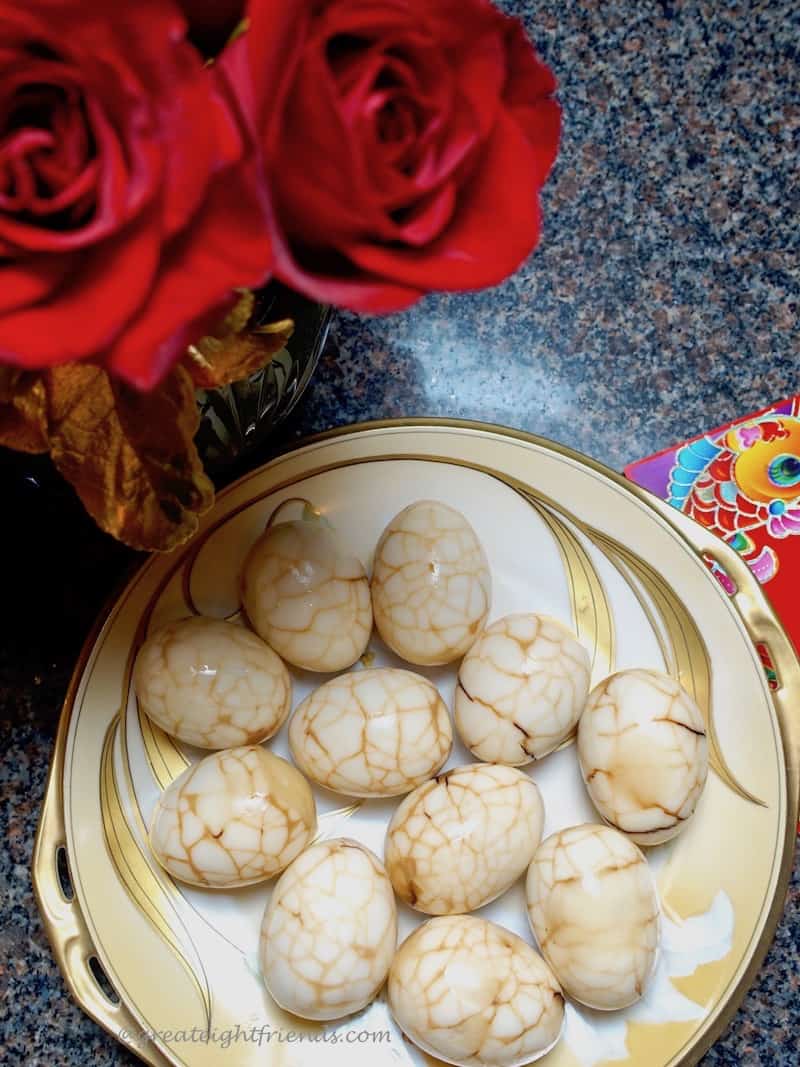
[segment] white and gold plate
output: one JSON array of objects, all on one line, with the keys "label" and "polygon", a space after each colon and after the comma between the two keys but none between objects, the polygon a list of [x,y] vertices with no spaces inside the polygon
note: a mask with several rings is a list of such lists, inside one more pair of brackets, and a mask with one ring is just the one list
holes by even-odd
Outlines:
[{"label": "white and gold plate", "polygon": [[[752,574],[732,551],[691,521],[582,456],[528,435],[475,424],[414,420],[369,425],[326,435],[242,478],[222,493],[192,542],[174,554],[148,559],[100,622],[81,655],[64,708],[34,858],[34,884],[53,948],[72,992],[90,1015],[151,1064],[311,1067],[315,1064],[413,1065],[434,1062],[401,1037],[381,998],[359,1015],[323,1027],[286,1015],[271,1001],[258,975],[258,928],[271,884],[227,892],[194,890],[173,882],[150,856],[143,831],[160,791],[199,753],[178,746],[139,715],[130,682],[132,660],[145,635],[166,621],[194,613],[235,618],[238,611],[238,572],[246,552],[279,502],[300,497],[320,509],[366,564],[387,520],[416,498],[438,498],[465,513],[485,547],[494,579],[492,618],[514,611],[546,612],[572,625],[591,652],[594,682],[616,669],[644,665],[668,671],[693,693],[708,720],[712,771],[696,817],[678,839],[647,852],[662,901],[663,935],[658,970],[644,1000],[622,1013],[600,1014],[570,1004],[564,1040],[541,1062],[548,1067],[595,1067],[601,1063],[660,1067],[694,1064],[728,1022],[757,971],[779,918],[791,865],[798,805],[800,723],[790,715],[800,705],[800,664]],[[572,744],[529,768],[545,798],[547,834],[574,823],[598,820],[583,788]],[[349,801],[317,789],[321,835],[354,837],[381,854],[386,825],[398,801]],[[480,911],[530,940],[521,883]],[[425,670],[452,707],[455,667]],[[294,672],[294,706],[324,678]],[[738,587],[729,597],[708,569],[710,559],[723,565]],[[374,638],[365,660],[376,665],[400,664]],[[776,688],[769,687],[758,649],[766,650],[777,670]],[[405,936],[423,916],[400,908],[400,936]],[[74,897],[57,870],[65,848]],[[287,756],[285,726],[268,747]],[[472,761],[458,743],[447,766]],[[98,960],[113,989],[97,980]]]}]

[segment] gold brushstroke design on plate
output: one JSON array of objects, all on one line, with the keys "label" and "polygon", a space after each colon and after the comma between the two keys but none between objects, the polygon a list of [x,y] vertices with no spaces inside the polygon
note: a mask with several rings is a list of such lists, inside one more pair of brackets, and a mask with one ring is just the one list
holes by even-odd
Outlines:
[{"label": "gold brushstroke design on plate", "polygon": [[[592,575],[605,600],[605,593],[591,561],[567,525],[554,517],[556,513],[570,521],[604,553],[632,590],[651,621],[655,621],[635,586],[629,581],[623,568],[629,569],[646,589],[665,626],[669,639],[669,645],[664,644],[659,626],[653,626],[668,670],[695,699],[705,719],[709,746],[709,765],[723,782],[739,797],[760,806],[765,806],[763,801],[746,789],[735,777],[723,755],[714,723],[711,690],[711,667],[707,648],[697,625],[681,600],[653,567],[624,545],[579,519],[561,505],[535,490],[521,488],[519,483],[497,472],[486,471],[513,488],[534,506],[556,537],[569,579],[573,610],[579,635],[587,640],[596,651],[601,646],[592,643],[592,613],[591,609],[581,630],[579,608],[586,610],[587,595],[593,602]],[[603,674],[595,670],[596,652],[592,664],[592,685],[613,672],[613,619],[611,620],[610,668]],[[578,545],[582,557],[568,554],[573,545]],[[572,742],[569,738],[561,747]]]},{"label": "gold brushstroke design on plate", "polygon": [[[615,632],[612,611],[602,580],[584,547],[566,523],[553,512],[534,491],[523,491],[515,487],[543,520],[557,543],[567,577],[574,625],[579,638],[591,649],[591,682],[593,686],[613,672],[615,663]],[[573,522],[575,517],[568,516]]]},{"label": "gold brushstroke design on plate", "polygon": [[700,708],[706,724],[709,747],[709,764],[716,774],[731,790],[744,799],[764,807],[764,803],[739,783],[724,758],[714,724],[711,690],[711,667],[706,645],[698,627],[680,599],[653,567],[613,538],[587,527],[587,532],[594,542],[603,547],[612,559],[617,558],[629,567],[645,588],[664,622],[670,641],[669,671],[694,698]]},{"label": "gold brushstroke design on plate", "polygon": [[190,761],[166,732],[151,720],[140,708],[138,714],[138,722],[146,758],[154,778],[162,791],[168,787],[180,774],[190,766]]},{"label": "gold brushstroke design on plate", "polygon": [[[161,878],[154,870],[129,824],[121,796],[114,761],[114,743],[119,731],[123,747],[122,766],[128,767],[124,730],[119,730],[121,718],[115,716],[108,728],[103,745],[100,770],[100,805],[106,846],[119,879],[135,906],[148,920],[182,965],[201,1002],[206,1032],[210,1030],[212,1007],[210,987],[201,963],[198,972],[190,961],[175,932],[175,925],[182,930],[191,945],[191,938],[176,905],[183,900],[172,882]],[[141,833],[147,835],[134,797],[132,808]],[[127,779],[127,788],[132,795],[133,783]],[[192,944],[194,954],[200,959],[196,949]]]}]

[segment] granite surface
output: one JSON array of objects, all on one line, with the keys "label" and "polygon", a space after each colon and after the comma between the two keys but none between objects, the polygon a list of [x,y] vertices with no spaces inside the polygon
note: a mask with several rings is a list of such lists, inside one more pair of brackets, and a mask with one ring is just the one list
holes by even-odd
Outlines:
[{"label": "granite surface", "polygon": [[[575,446],[615,467],[798,389],[798,243],[800,104],[797,73],[800,13],[796,0],[628,0],[509,2],[503,6],[520,15],[559,76],[566,121],[561,155],[544,198],[546,223],[542,244],[526,267],[499,289],[481,294],[431,297],[407,313],[380,321],[340,315],[316,380],[292,420],[253,462],[313,431],[361,419],[414,414],[458,415],[527,428]],[[0,454],[4,542],[4,631],[0,645],[0,877],[4,919],[0,936],[0,1063],[37,1065],[105,1065],[135,1062],[71,1002],[49,950],[32,895],[29,871],[32,845],[58,714],[73,663],[92,619],[133,554],[98,534],[46,466]],[[800,867],[796,865],[784,916],[767,960],[735,1021],[703,1062],[708,1066],[796,1067],[800,1029]]]}]

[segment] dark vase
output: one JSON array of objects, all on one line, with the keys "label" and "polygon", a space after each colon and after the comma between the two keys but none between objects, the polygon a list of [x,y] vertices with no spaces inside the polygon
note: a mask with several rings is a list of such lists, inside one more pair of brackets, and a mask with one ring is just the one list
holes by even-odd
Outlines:
[{"label": "dark vase", "polygon": [[214,390],[198,390],[201,424],[195,439],[208,473],[218,476],[262,442],[290,413],[307,386],[319,359],[329,329],[332,313],[330,306],[318,304],[276,283],[272,283],[258,294],[254,316],[258,324],[290,317],[295,321],[295,330],[287,345],[276,354],[267,366],[244,379]]}]

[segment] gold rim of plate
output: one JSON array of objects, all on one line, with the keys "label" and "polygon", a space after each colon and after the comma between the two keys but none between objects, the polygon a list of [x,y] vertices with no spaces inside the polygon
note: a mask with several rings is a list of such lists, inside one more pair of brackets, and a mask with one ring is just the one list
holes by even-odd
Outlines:
[{"label": "gold rim of plate", "polygon": [[[731,576],[738,590],[728,600],[754,645],[767,645],[781,684],[771,695],[780,728],[787,779],[787,817],[775,889],[759,940],[750,945],[734,988],[712,1009],[678,1062],[680,1067],[693,1066],[727,1028],[760,968],[780,919],[792,868],[800,794],[800,719],[791,712],[800,705],[800,663],[792,644],[758,582],[742,559],[717,537],[659,499],[598,462],[557,443],[523,431],[475,421],[433,418],[407,418],[375,421],[342,427],[304,439],[297,447],[238,479],[219,493],[219,501],[275,464],[310,446],[340,438],[371,435],[377,431],[404,429],[449,429],[487,433],[558,454],[631,495],[659,517],[675,537],[690,547],[700,557],[717,561]],[[63,705],[32,860],[33,886],[41,915],[55,957],[67,985],[84,1012],[141,1059],[157,1067],[165,1067],[173,1061],[154,1044],[126,1040],[120,1034],[134,1034],[141,1028],[135,1013],[121,1000],[115,1003],[106,996],[90,970],[90,962],[98,956],[76,897],[65,897],[56,865],[60,851],[67,851],[63,787],[64,763],[69,723],[84,670],[105,623],[126,589],[134,583],[146,562],[133,568],[110,598],[85,641],[75,667]],[[496,477],[500,472],[466,460],[462,466]],[[436,455],[404,453],[401,458],[436,462]],[[724,763],[715,770],[730,786]],[[503,476],[503,480],[524,493],[525,487]],[[458,459],[442,457],[441,461],[458,465]],[[363,462],[382,458],[369,453]],[[176,555],[187,552],[186,545]]]}]

